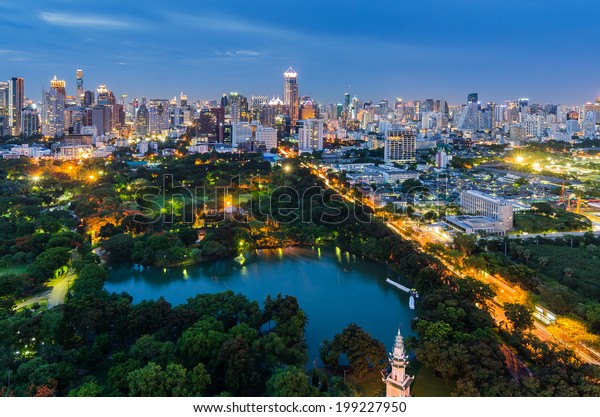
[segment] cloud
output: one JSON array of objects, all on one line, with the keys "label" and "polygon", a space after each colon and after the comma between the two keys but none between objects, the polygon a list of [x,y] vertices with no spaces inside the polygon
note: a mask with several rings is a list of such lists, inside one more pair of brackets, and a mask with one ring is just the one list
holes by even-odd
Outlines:
[{"label": "cloud", "polygon": [[230,51],[221,52],[217,52],[218,55],[224,55],[229,57],[244,58],[255,58],[263,55],[261,52],[249,50],[228,50]]},{"label": "cloud", "polygon": [[199,16],[184,14],[175,14],[171,13],[164,16],[168,19],[178,24],[200,29],[232,33],[244,33],[250,35],[260,35],[268,37],[273,37],[281,39],[296,40],[307,38],[305,34],[291,30],[265,24],[253,23],[233,17],[220,15],[203,15]]},{"label": "cloud", "polygon": [[87,27],[107,29],[119,29],[130,28],[134,26],[132,23],[122,19],[117,19],[95,15],[84,15],[63,13],[47,12],[40,12],[39,17],[48,24],[59,26],[73,27],[75,26],[79,27],[83,26]]}]

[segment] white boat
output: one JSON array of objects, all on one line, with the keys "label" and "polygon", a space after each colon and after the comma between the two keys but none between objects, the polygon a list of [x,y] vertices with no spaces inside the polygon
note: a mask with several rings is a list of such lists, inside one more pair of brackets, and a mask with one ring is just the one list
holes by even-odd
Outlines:
[{"label": "white boat", "polygon": [[415,308],[415,300],[413,296],[411,295],[409,298],[409,308],[412,310],[416,309]]}]

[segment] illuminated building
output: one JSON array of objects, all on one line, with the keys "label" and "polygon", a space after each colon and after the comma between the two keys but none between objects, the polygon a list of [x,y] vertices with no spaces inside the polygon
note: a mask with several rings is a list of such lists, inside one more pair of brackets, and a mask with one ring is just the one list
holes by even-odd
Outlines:
[{"label": "illuminated building", "polygon": [[298,131],[298,141],[299,153],[308,152],[319,151],[323,150],[323,128],[324,124],[322,120],[313,119],[303,120],[301,126]]},{"label": "illuminated building", "polygon": [[291,119],[292,126],[296,125],[299,118],[299,93],[297,81],[297,74],[291,66],[284,72],[284,103],[288,108],[289,115]]},{"label": "illuminated building", "polygon": [[61,137],[64,135],[65,123],[64,117],[65,113],[65,96],[57,91],[57,90],[53,88],[48,91],[43,91],[42,96],[42,134],[47,137]]},{"label": "illuminated building", "polygon": [[21,111],[24,105],[24,79],[19,77],[13,77],[9,82],[8,107],[8,121],[9,127],[13,136],[18,136],[21,132]]},{"label": "illuminated building", "polygon": [[140,106],[137,111],[136,118],[136,131],[138,136],[146,137],[149,133],[149,114],[148,110],[146,106],[146,101],[144,97]]},{"label": "illuminated building", "polygon": [[76,98],[77,102],[81,102],[83,100],[84,92],[83,75],[83,71],[79,68],[76,72]]},{"label": "illuminated building", "polygon": [[8,111],[9,95],[9,83],[7,82],[0,82],[0,115],[6,115]]},{"label": "illuminated building", "polygon": [[59,94],[62,94],[66,99],[66,81],[62,80],[58,80],[56,74],[53,79],[50,82],[51,89],[55,91]]},{"label": "illuminated building", "polygon": [[238,122],[232,124],[232,141],[231,143],[234,147],[241,143],[253,138],[253,127],[250,123],[246,122]]},{"label": "illuminated building", "polygon": [[501,230],[497,230],[497,232],[505,233],[513,227],[513,205],[510,203],[501,199],[495,198],[475,190],[468,190],[461,193],[460,198],[460,206],[463,211],[467,213],[476,214],[491,218],[499,221],[502,223]]},{"label": "illuminated building", "polygon": [[272,149],[276,149],[278,145],[277,138],[277,132],[275,128],[269,127],[265,127],[261,126],[257,128],[256,135],[256,143],[264,143],[267,153]]},{"label": "illuminated building", "polygon": [[313,119],[318,118],[318,108],[315,102],[314,104],[310,99],[307,99],[307,100],[303,102],[300,108],[300,119],[302,120]]},{"label": "illuminated building", "polygon": [[30,137],[39,134],[40,126],[39,120],[39,116],[36,109],[31,105],[23,109],[21,113],[21,135],[24,137]]},{"label": "illuminated building", "polygon": [[386,137],[384,149],[384,158],[385,162],[411,162],[416,160],[416,134],[414,131],[406,129],[407,130],[390,130],[386,132]]}]

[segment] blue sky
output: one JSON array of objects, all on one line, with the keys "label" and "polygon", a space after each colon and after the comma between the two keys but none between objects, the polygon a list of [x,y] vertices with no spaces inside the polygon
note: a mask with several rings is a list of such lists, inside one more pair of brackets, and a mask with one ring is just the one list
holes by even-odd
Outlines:
[{"label": "blue sky", "polygon": [[310,96],[321,102],[338,102],[346,90],[364,100],[401,97],[405,99],[445,98],[452,104],[464,103],[468,92],[478,92],[482,102],[528,97],[537,102],[580,104],[600,95],[600,2],[593,0],[508,0],[498,1],[452,0],[406,1],[402,0],[291,1],[253,0],[103,1],[81,0],[0,0],[0,80],[18,75],[25,77],[26,95],[37,100],[53,75],[66,80],[69,93],[74,92],[74,75],[77,68],[84,69],[86,89],[96,89],[101,82],[118,95],[126,93],[131,97],[171,97],[184,90],[192,100],[218,98],[223,92],[237,91],[248,96],[255,94],[282,95],[282,72],[291,64],[299,74],[300,94]]}]

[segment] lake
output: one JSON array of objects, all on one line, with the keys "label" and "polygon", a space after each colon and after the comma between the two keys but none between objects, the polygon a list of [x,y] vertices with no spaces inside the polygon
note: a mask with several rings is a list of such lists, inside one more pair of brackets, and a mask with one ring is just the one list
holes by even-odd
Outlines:
[{"label": "lake", "polygon": [[135,302],[163,297],[174,305],[181,304],[196,294],[221,292],[229,289],[261,304],[268,294],[275,296],[279,293],[296,297],[309,319],[306,334],[309,352],[309,366],[318,356],[319,346],[324,338],[332,339],[335,334],[342,331],[349,323],[356,323],[391,350],[398,327],[404,336],[411,335],[410,324],[415,312],[408,307],[408,295],[384,281],[388,277],[398,280],[392,272],[380,264],[331,248],[285,248],[273,250],[260,250],[246,255],[242,264],[235,260],[222,260],[185,268],[146,268],[139,270],[133,265],[114,266],[111,270],[105,287],[108,292],[126,292],[133,296]]}]

